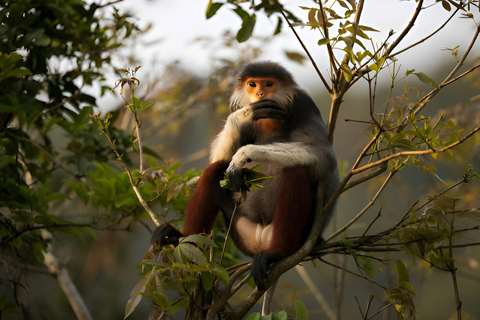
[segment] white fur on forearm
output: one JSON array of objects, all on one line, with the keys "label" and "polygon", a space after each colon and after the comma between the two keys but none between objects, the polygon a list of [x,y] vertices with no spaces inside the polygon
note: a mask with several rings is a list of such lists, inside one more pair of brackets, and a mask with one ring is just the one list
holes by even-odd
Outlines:
[{"label": "white fur on forearm", "polygon": [[240,148],[240,137],[241,131],[240,129],[243,124],[252,122],[252,115],[251,108],[243,108],[230,114],[223,129],[212,143],[210,155],[210,162],[212,163],[221,160],[230,161],[237,149]]},{"label": "white fur on forearm", "polygon": [[251,144],[243,146],[236,152],[231,161],[228,170],[240,168],[244,166],[249,160],[260,163],[268,163],[272,162],[284,167],[291,167],[299,165],[306,166],[313,166],[315,167],[327,162],[327,160],[323,158],[328,155],[320,155],[313,152],[308,146],[301,142],[287,142],[285,143],[276,143],[261,145],[255,145]]}]

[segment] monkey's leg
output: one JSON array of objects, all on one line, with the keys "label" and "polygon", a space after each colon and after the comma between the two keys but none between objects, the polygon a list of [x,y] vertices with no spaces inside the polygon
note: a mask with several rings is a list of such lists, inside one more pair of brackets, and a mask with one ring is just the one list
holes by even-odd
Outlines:
[{"label": "monkey's leg", "polygon": [[285,168],[282,173],[275,213],[271,224],[273,228],[273,234],[269,251],[281,253],[289,255],[297,251],[301,245],[301,241],[306,238],[304,228],[307,222],[311,208],[312,192],[308,168],[304,166],[294,166],[296,167]]},{"label": "monkey's leg", "polygon": [[204,232],[210,232],[212,225],[218,213],[222,199],[227,196],[227,190],[221,188],[219,182],[223,179],[225,171],[229,163],[226,161],[218,161],[211,164],[206,168],[201,176],[198,184],[187,205],[183,231],[186,236]]},{"label": "monkey's leg", "polygon": [[297,166],[295,167],[285,168],[282,173],[277,202],[273,219],[268,228],[271,228],[272,235],[266,250],[255,257],[252,266],[252,275],[259,290],[263,289],[264,280],[267,276],[268,268],[270,264],[279,260],[283,257],[292,254],[298,250],[306,236],[309,236],[304,234],[312,203],[312,192],[308,168],[304,166]]}]

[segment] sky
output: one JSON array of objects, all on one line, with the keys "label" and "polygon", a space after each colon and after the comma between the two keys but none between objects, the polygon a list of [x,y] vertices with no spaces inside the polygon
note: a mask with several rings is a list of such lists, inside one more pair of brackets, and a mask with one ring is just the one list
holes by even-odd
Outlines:
[{"label": "sky", "polygon": [[[214,39],[219,37],[227,29],[235,33],[241,26],[241,19],[230,10],[233,5],[225,5],[208,21],[205,16],[208,0],[125,0],[117,6],[135,14],[138,18],[137,23],[142,26],[152,23],[153,27],[144,38],[146,42],[160,40],[143,51],[140,43],[138,51],[141,56],[145,56],[145,60],[154,59],[161,65],[178,59],[186,67],[200,74],[207,72],[212,66],[212,55],[222,56],[222,51],[214,50],[200,42],[193,41],[200,36],[208,36]],[[475,30],[475,24],[470,19],[460,19],[458,17],[439,35],[425,42],[425,44],[398,57],[410,68],[434,68],[438,60],[450,59],[451,63],[456,63],[448,50],[441,50],[446,47],[453,48],[459,44],[460,54],[466,49]],[[376,43],[381,43],[392,28],[398,35],[408,22],[416,6],[416,1],[382,0],[367,0],[363,12],[361,23],[383,31],[378,33],[370,33]],[[282,34],[275,36],[273,42],[266,49],[263,58],[284,63],[300,83],[304,80],[308,84],[314,79],[318,79],[308,62],[302,67],[297,64],[290,63],[283,54],[283,50],[302,51],[301,46],[287,27]],[[420,16],[415,25],[412,34],[405,39],[403,44],[407,45],[426,35],[440,26],[449,14],[438,3]],[[321,37],[317,31],[312,31],[308,28],[295,28],[302,38],[322,71],[327,69],[325,46],[319,47],[316,43]],[[272,34],[277,20],[270,20],[259,13],[254,35],[263,36]],[[300,18],[307,19],[307,11],[300,9],[299,6],[312,6],[313,2],[309,0],[289,0],[282,2]],[[480,54],[479,43],[473,51]],[[424,4],[433,4],[435,0],[426,0]],[[476,16],[480,21],[480,15],[477,11]],[[224,52],[226,56],[232,52]]]}]

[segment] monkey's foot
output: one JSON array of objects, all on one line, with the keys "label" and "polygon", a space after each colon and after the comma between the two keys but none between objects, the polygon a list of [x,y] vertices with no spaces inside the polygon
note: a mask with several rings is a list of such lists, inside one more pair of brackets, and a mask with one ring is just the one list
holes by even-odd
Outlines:
[{"label": "monkey's foot", "polygon": [[270,265],[281,260],[285,255],[268,252],[264,252],[254,257],[252,264],[251,272],[253,279],[259,291],[263,291],[265,288],[265,282],[267,278],[268,274],[268,269]]}]

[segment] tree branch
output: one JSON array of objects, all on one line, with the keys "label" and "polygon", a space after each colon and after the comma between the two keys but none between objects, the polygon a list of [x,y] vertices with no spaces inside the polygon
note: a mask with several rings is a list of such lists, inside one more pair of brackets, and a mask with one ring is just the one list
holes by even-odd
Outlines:
[{"label": "tree branch", "polygon": [[466,136],[451,144],[442,148],[434,150],[430,149],[421,151],[404,151],[393,154],[382,159],[368,164],[357,169],[354,169],[350,172],[353,174],[357,174],[364,171],[374,167],[378,166],[395,158],[403,156],[409,156],[413,155],[413,156],[437,153],[443,152],[456,146],[459,145],[465,141],[478,131],[480,130],[480,127],[477,127]]},{"label": "tree branch", "polygon": [[[44,255],[44,263],[52,274],[56,275],[57,280],[61,288],[69,302],[78,320],[91,320],[93,319],[82,297],[78,291],[70,276],[66,267],[61,264],[56,257],[51,251],[50,244],[48,250]],[[42,236],[45,238],[50,238],[51,234],[47,230],[42,230]]]},{"label": "tree branch", "polygon": [[366,205],[362,211],[358,213],[355,217],[329,237],[324,242],[328,242],[343,232],[347,229],[361,217],[375,202],[378,197],[395,173],[396,171],[392,170],[389,174],[382,185],[377,192],[370,202]]},{"label": "tree branch", "polygon": [[458,7],[451,16],[436,30],[432,33],[426,37],[414,43],[409,46],[394,53],[389,55],[388,58],[391,58],[404,52],[422,43],[427,40],[433,36],[446,26],[449,22],[456,14],[459,10]]},{"label": "tree branch", "polygon": [[287,23],[297,39],[311,62],[316,72],[317,73],[328,92],[330,93],[332,92],[330,87],[317,66],[315,61],[311,55],[303,42],[296,31],[291,23],[286,16],[284,11],[280,4],[279,4],[278,0],[274,0],[276,5],[281,13],[284,19]]},{"label": "tree branch", "polygon": [[30,144],[42,152],[53,164],[67,173],[73,177],[78,180],[79,176],[73,173],[73,172],[66,168],[60,163],[45,149],[39,144],[31,139],[19,136],[18,136],[14,134],[8,130],[3,130],[4,134],[5,133],[9,136],[19,141],[23,141],[28,143]]},{"label": "tree branch", "polygon": [[145,200],[143,198],[137,187],[134,182],[130,172],[123,161],[121,156],[118,152],[115,145],[104,128],[102,128],[102,132],[107,138],[112,149],[117,157],[117,159],[121,164],[127,174],[128,177],[131,185],[140,203],[145,210],[149,215],[153,222],[158,226],[162,223],[161,222]]},{"label": "tree branch", "polygon": [[419,0],[415,11],[408,25],[407,26],[400,35],[391,46],[389,46],[385,54],[387,58],[396,46],[397,47],[399,44],[405,37],[410,31],[413,26],[414,26],[415,22],[419,15],[422,9],[423,4],[424,0]]}]

